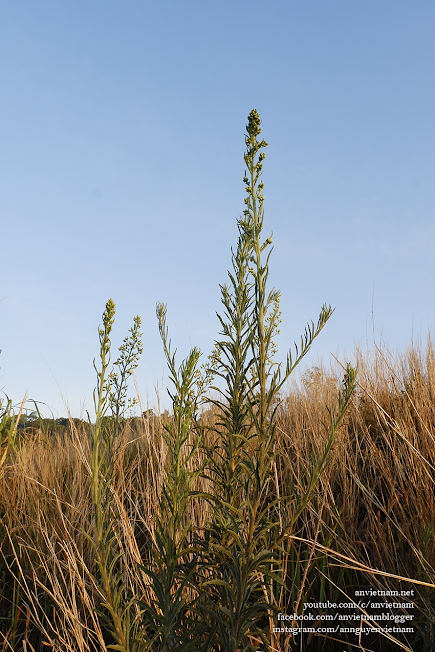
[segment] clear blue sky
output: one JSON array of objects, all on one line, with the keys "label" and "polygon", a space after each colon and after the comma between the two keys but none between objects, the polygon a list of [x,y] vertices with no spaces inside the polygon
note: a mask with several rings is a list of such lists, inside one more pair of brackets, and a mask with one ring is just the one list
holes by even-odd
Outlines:
[{"label": "clear blue sky", "polygon": [[0,387],[17,403],[25,396],[47,403],[58,417],[65,414],[62,393],[76,417],[84,407],[91,410],[95,373],[91,362],[98,354],[98,327],[107,300],[112,297],[118,306],[112,344],[116,350],[138,313],[143,319],[144,351],[137,376],[142,399],[155,406],[154,383],[161,383],[164,361],[155,314],[156,301],[167,302],[170,334],[181,360],[195,344],[208,356],[219,330],[215,312],[221,308],[219,284],[225,282],[231,250],[237,239],[236,218],[243,212],[244,134],[249,110],[258,109],[268,146],[264,165],[265,231],[275,233],[270,282],[282,291],[283,320],[279,345],[281,359],[310,319],[316,321],[323,302],[337,309],[315,345],[309,364],[321,357],[327,364],[332,353],[351,358],[355,342],[372,342],[372,305],[377,339],[381,333],[392,350],[400,350],[434,328],[435,160],[435,2],[422,0],[305,0],[258,0],[54,1],[0,2],[0,211],[1,239],[0,314]]}]

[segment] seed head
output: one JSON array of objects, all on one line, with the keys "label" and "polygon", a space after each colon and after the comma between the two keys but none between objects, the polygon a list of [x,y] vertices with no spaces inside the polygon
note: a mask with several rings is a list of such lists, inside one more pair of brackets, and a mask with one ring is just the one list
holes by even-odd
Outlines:
[{"label": "seed head", "polygon": [[261,130],[260,126],[261,122],[259,115],[256,109],[253,109],[248,116],[248,120],[247,131],[250,137],[253,138],[257,137],[260,134]]}]

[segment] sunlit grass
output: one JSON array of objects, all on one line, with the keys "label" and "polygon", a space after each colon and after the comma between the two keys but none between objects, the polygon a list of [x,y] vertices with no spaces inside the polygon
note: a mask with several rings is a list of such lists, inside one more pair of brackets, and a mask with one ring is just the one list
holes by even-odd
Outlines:
[{"label": "sunlit grass", "polygon": [[[435,604],[435,552],[433,528],[435,521],[434,472],[435,462],[435,361],[431,344],[426,349],[413,347],[401,355],[391,356],[384,348],[372,354],[357,351],[360,384],[354,401],[338,431],[328,471],[320,479],[318,489],[294,528],[295,539],[288,537],[281,563],[289,581],[277,597],[280,609],[292,612],[300,589],[312,541],[327,547],[314,550],[301,600],[319,601],[323,592],[324,599],[341,600],[340,590],[354,599],[354,588],[415,589],[414,636],[409,636],[411,650],[430,650]],[[60,641],[63,649],[102,650],[103,632],[96,613],[101,597],[89,574],[97,571],[92,547],[81,532],[93,530],[93,515],[91,499],[91,443],[89,433],[72,426],[66,437],[50,433],[48,448],[40,431],[30,436],[9,457],[1,481],[1,507],[4,524],[13,539],[17,555],[21,544],[21,562],[29,592],[33,594],[33,604],[22,594],[23,604],[28,604],[46,630],[45,641]],[[121,451],[115,466],[114,487],[121,531],[120,548],[134,560],[147,560],[155,529],[155,507],[159,497],[168,450],[164,444],[161,417],[129,420],[123,426]],[[341,369],[318,366],[291,387],[278,413],[276,475],[278,488],[305,486],[306,462],[315,447],[322,446],[321,424],[328,416],[325,406],[335,399]],[[367,649],[400,649],[376,636]],[[202,528],[209,516],[192,508],[193,524]],[[10,592],[5,591],[1,607],[2,616],[8,616]],[[207,411],[201,421],[210,425],[215,421],[215,410]],[[24,633],[27,610],[22,605],[19,632]],[[137,573],[133,565],[127,568],[131,583],[137,584]],[[2,548],[10,565],[12,547],[5,541]],[[285,649],[285,635],[274,642],[275,649]],[[143,578],[143,597],[148,594],[147,580]],[[48,598],[39,586],[44,585],[53,595]],[[334,550],[358,565],[333,555]],[[297,559],[300,566],[299,574],[294,570]],[[335,649],[331,641],[325,649]],[[9,628],[2,622],[3,634]],[[409,578],[408,582],[393,577]]]}]

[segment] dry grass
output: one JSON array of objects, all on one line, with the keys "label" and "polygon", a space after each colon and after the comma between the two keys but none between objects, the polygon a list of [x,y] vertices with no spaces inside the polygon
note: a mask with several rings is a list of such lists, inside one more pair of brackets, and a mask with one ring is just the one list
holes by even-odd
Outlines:
[{"label": "dry grass", "polygon": [[[358,351],[359,389],[336,437],[330,465],[318,484],[318,489],[287,542],[282,564],[287,573],[285,589],[275,593],[282,610],[292,614],[296,602],[327,600],[343,600],[342,591],[354,600],[356,589],[414,589],[415,610],[412,624],[419,633],[398,639],[415,652],[435,650],[435,537],[435,359],[430,341],[425,349],[412,347],[402,355],[392,356],[384,348],[371,355]],[[3,552],[11,571],[6,571],[1,616],[8,617],[13,579],[19,560],[28,591],[21,592],[22,606],[18,621],[16,649],[43,649],[42,644],[58,650],[105,650],[109,640],[97,616],[101,595],[91,576],[95,572],[94,551],[82,531],[92,533],[95,526],[90,495],[90,433],[71,422],[70,430],[64,437],[51,432],[47,445],[39,432],[27,436],[4,468],[0,486],[0,507],[4,528]],[[166,455],[160,418],[128,420],[123,432],[122,452],[115,467],[114,492],[118,524],[118,546],[128,560],[125,583],[144,600],[147,596],[147,579],[138,575],[135,563],[148,558],[149,544],[154,535],[155,506],[160,492]],[[283,495],[305,487],[307,462],[323,445],[322,421],[328,422],[327,404],[334,406],[342,372],[338,365],[330,369],[318,368],[290,387],[279,411],[277,445],[280,451],[277,460],[274,491]],[[365,647],[378,651],[399,649],[398,644],[376,635],[362,639]],[[277,636],[271,641],[276,650],[286,650],[285,636]],[[202,526],[207,515],[196,506],[193,523]],[[340,643],[327,642],[325,650],[349,650]],[[314,637],[307,649],[321,649],[322,637]],[[1,626],[4,637],[12,623],[5,620]],[[212,410],[202,419],[213,421]]]}]

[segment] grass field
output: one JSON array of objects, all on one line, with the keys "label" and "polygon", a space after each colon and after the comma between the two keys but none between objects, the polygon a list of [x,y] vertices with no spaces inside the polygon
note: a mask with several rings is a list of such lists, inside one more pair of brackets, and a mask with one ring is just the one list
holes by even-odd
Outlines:
[{"label": "grass field", "polygon": [[111,332],[115,317],[115,302],[108,300],[98,332],[100,347],[94,396],[95,415],[86,422],[71,418],[51,422],[12,414],[10,401],[0,409],[1,652],[54,649],[58,652],[113,650],[120,652],[282,652],[289,650],[348,652],[354,650],[430,652],[435,650],[435,359],[431,341],[396,356],[377,346],[373,353],[355,350],[353,363],[308,369],[296,382],[294,372],[334,311],[324,304],[316,325],[310,321],[294,354],[288,353],[285,367],[274,362],[280,320],[279,291],[267,289],[272,238],[263,239],[263,183],[259,180],[267,142],[259,140],[260,118],[254,109],[248,117],[245,160],[245,211],[238,221],[239,236],[227,285],[221,285],[220,338],[206,364],[199,367],[200,353],[195,346],[181,364],[176,363],[166,322],[167,306],[157,303],[158,325],[169,372],[172,411],[160,415],[141,410],[143,417],[128,418],[127,384],[143,350],[138,316],[111,366]]},{"label": "grass field", "polygon": [[[381,349],[371,356],[358,351],[359,384],[350,407],[337,433],[329,464],[305,510],[285,542],[281,561],[286,584],[276,595],[281,612],[292,613],[299,596],[299,613],[304,602],[357,600],[355,590],[414,590],[414,609],[384,609],[380,612],[413,615],[403,626],[414,626],[414,634],[394,635],[407,649],[433,651],[435,643],[435,553],[433,525],[435,521],[434,472],[435,462],[435,359],[430,343],[424,351],[413,348],[394,358]],[[101,649],[111,641],[106,627],[97,614],[102,595],[90,576],[96,573],[95,554],[82,532],[92,532],[94,521],[91,497],[91,442],[88,428],[73,423],[61,433],[50,431],[47,444],[41,430],[25,434],[7,462],[1,480],[1,508],[4,538],[2,548],[11,573],[3,563],[2,633],[10,643],[15,632],[14,649],[20,649],[25,638],[39,650],[39,642],[51,643],[56,650]],[[139,578],[134,563],[148,558],[150,542],[155,535],[155,515],[168,451],[163,438],[163,419],[155,415],[149,419],[127,419],[121,432],[122,446],[115,466],[114,493],[119,526],[117,545],[129,562],[125,568],[125,582],[146,594],[150,590],[148,577]],[[278,411],[277,456],[271,493],[285,493],[288,486],[301,491],[307,482],[306,462],[322,444],[322,421],[328,420],[327,406],[335,403],[341,370],[315,368],[292,386]],[[302,636],[303,649],[345,650],[347,646],[319,637]],[[401,647],[379,634],[362,635],[364,649],[395,650]],[[269,633],[267,622],[264,626],[274,650],[290,649],[290,635]],[[13,549],[20,563],[28,590],[14,595],[12,572],[18,572]],[[206,503],[192,514],[195,525],[201,527],[208,518]],[[215,409],[203,413],[201,423],[210,425],[215,419]],[[344,614],[361,613],[358,608],[340,611]],[[316,615],[335,611],[316,609]],[[47,634],[40,635],[35,620]],[[347,639],[357,645],[358,636]],[[294,638],[298,650],[301,637]]]}]

